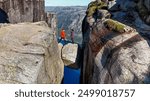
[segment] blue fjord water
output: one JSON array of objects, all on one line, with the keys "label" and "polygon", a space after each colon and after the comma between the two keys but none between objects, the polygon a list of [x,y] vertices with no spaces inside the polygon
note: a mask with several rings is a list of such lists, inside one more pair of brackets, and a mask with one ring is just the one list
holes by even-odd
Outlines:
[{"label": "blue fjord water", "polygon": [[[64,69],[64,75],[63,84],[79,84],[80,82],[80,69],[73,69],[69,67],[65,66]],[[70,41],[58,39],[58,42],[63,44],[64,45],[69,44],[67,43],[72,43]]]},{"label": "blue fjord water", "polygon": [[73,69],[65,66],[64,71],[64,79],[63,84],[79,84],[80,82],[80,69]]}]

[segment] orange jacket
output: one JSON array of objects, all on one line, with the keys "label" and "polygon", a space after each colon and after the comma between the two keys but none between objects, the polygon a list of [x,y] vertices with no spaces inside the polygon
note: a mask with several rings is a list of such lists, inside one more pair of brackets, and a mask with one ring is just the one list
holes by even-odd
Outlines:
[{"label": "orange jacket", "polygon": [[61,33],[61,39],[65,39],[66,38],[66,34],[64,30],[62,30]]}]

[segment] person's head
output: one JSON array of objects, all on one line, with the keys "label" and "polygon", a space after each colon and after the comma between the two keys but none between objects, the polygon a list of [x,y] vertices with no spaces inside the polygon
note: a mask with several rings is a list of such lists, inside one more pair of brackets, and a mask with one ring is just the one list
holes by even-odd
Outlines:
[{"label": "person's head", "polygon": [[65,31],[63,27],[62,30],[63,31]]}]

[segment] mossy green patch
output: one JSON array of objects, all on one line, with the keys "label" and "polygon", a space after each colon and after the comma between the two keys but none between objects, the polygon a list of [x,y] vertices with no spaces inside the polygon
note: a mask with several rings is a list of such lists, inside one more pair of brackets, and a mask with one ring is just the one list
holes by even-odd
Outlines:
[{"label": "mossy green patch", "polygon": [[91,16],[95,13],[97,9],[100,9],[107,8],[107,3],[103,2],[99,2],[99,3],[96,1],[92,2],[91,2],[88,7],[87,12],[87,16]]},{"label": "mossy green patch", "polygon": [[124,31],[125,33],[125,27],[127,27],[123,24],[117,21],[111,20],[113,19],[109,19],[105,21],[104,24],[105,26],[114,31],[123,33]]},{"label": "mossy green patch", "polygon": [[89,9],[91,7],[97,5],[97,1],[95,1],[91,2],[88,6]]},{"label": "mossy green patch", "polygon": [[107,8],[107,3],[103,2],[100,2],[99,4],[98,2],[97,9],[99,9]]},{"label": "mossy green patch", "polygon": [[87,16],[91,16],[96,12],[94,11],[98,8],[95,6],[91,7],[87,10]]}]

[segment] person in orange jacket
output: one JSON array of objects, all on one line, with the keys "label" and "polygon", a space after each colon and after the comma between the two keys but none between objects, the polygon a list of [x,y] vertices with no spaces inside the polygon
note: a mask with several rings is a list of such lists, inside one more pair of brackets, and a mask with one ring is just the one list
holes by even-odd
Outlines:
[{"label": "person in orange jacket", "polygon": [[60,35],[61,33],[60,37],[61,35],[61,39],[65,40],[66,38],[66,34],[64,29],[62,28]]}]

